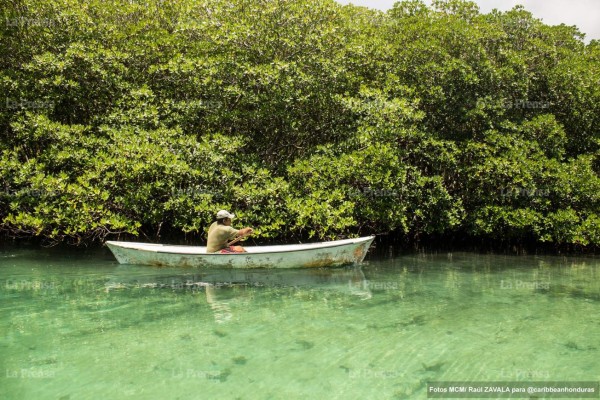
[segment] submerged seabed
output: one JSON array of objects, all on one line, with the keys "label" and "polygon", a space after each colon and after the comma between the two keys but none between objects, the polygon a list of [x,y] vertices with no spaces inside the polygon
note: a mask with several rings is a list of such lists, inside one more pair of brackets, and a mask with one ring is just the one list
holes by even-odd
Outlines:
[{"label": "submerged seabed", "polygon": [[372,257],[362,267],[329,270],[253,271],[206,271],[119,265],[106,253],[79,256],[6,248],[0,255],[0,358],[3,368],[0,385],[0,399],[298,399],[303,398],[368,399],[426,398],[425,386],[428,381],[599,381],[600,373],[600,262],[593,258],[572,259],[553,257],[479,255],[470,253],[401,256],[393,258]]}]

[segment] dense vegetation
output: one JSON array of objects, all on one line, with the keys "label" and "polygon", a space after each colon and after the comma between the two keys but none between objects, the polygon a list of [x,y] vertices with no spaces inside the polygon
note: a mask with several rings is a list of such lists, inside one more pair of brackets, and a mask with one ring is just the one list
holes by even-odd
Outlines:
[{"label": "dense vegetation", "polygon": [[600,245],[600,42],[587,43],[576,27],[546,25],[519,6],[508,12],[480,13],[474,2],[436,0],[431,8],[418,0],[399,1],[388,13],[324,0],[11,0],[1,6],[0,57],[0,230],[12,237],[39,237],[52,242],[89,243],[121,232],[156,240],[166,234],[198,240],[218,209],[229,209],[240,216],[240,223],[257,227],[258,237],[270,239],[324,238],[385,232],[413,240],[428,236],[464,235],[475,238],[595,247]]}]

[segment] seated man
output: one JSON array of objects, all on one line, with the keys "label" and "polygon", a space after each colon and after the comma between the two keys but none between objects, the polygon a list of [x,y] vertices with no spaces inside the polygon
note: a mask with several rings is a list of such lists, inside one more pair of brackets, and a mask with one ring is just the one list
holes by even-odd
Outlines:
[{"label": "seated man", "polygon": [[245,252],[242,246],[233,246],[227,245],[229,241],[237,237],[243,237],[249,235],[253,232],[252,228],[247,227],[239,230],[234,229],[231,225],[232,220],[236,217],[225,210],[220,210],[217,214],[217,221],[211,225],[208,232],[207,247],[207,253],[213,253],[217,252],[224,253],[234,253]]}]

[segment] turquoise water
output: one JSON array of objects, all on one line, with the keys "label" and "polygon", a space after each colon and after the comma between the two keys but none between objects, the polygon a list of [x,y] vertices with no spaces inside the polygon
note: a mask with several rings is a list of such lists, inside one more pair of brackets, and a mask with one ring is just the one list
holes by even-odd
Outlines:
[{"label": "turquoise water", "polygon": [[105,250],[82,254],[39,249],[5,249],[0,252],[0,361],[3,373],[0,377],[0,399],[419,399],[426,398],[427,381],[600,381],[600,261],[596,258],[479,255],[473,253],[415,254],[391,258],[370,255],[363,267],[330,270],[254,271],[210,271],[118,265]]}]

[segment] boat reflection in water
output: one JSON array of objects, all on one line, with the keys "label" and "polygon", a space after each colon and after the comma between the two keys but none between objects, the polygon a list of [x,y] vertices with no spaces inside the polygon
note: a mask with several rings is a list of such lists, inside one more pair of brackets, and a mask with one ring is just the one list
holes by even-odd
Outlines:
[{"label": "boat reflection in water", "polygon": [[191,273],[181,273],[181,269],[177,271],[158,268],[150,270],[146,267],[126,266],[117,268],[105,286],[105,291],[140,289],[158,289],[178,291],[188,291],[192,293],[204,293],[207,302],[210,306],[218,323],[224,323],[232,319],[231,302],[237,301],[237,296],[246,299],[247,290],[253,291],[266,290],[276,291],[283,290],[319,292],[326,291],[334,291],[342,295],[346,294],[362,300],[369,300],[372,295],[360,265],[334,269],[296,269],[278,270],[256,269],[250,270],[214,269]]}]

